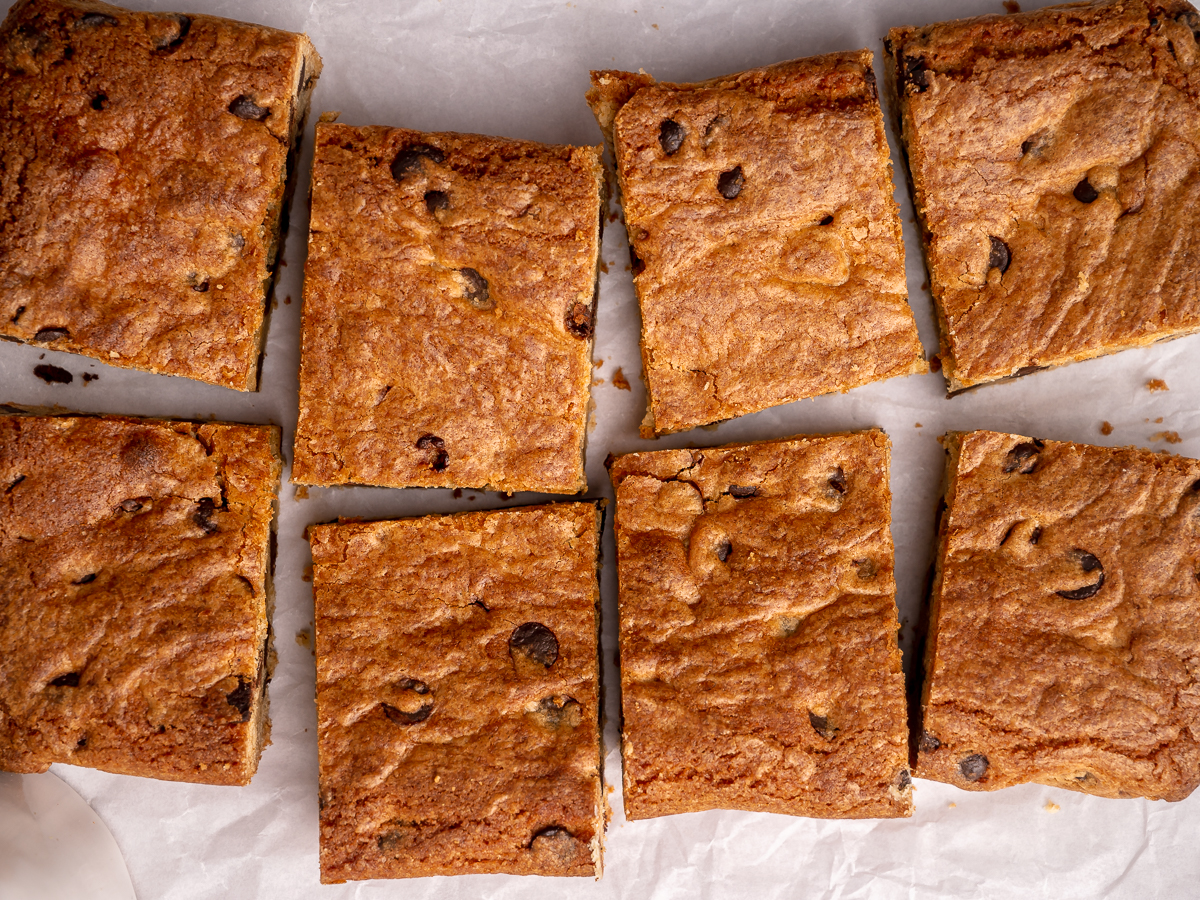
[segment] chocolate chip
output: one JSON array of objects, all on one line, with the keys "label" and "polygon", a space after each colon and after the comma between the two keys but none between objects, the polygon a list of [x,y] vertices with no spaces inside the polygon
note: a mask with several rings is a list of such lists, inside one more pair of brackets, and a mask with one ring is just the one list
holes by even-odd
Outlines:
[{"label": "chocolate chip", "polygon": [[233,233],[230,238],[230,244],[232,248],[239,251],[245,247],[245,238],[240,233]]},{"label": "chocolate chip", "polygon": [[459,270],[466,282],[464,289],[464,296],[476,309],[487,310],[494,307],[495,303],[490,296],[488,281],[475,269],[467,267]]},{"label": "chocolate chip", "polygon": [[176,32],[173,36],[161,38],[155,47],[158,51],[166,53],[172,52],[178,48],[189,33],[192,21],[190,17],[180,14],[171,14],[164,17],[174,21],[177,27]]},{"label": "chocolate chip", "polygon": [[511,634],[509,640],[510,655],[519,654],[547,668],[551,667],[558,658],[559,650],[558,642],[553,632],[542,623],[528,622],[517,627]]},{"label": "chocolate chip", "polygon": [[913,85],[915,94],[923,92],[929,88],[926,61],[921,56],[912,56],[901,59],[900,73],[901,91],[903,92],[906,85]]},{"label": "chocolate chip", "polygon": [[1073,188],[1073,195],[1080,203],[1089,204],[1098,199],[1099,194],[1090,183],[1086,176]]},{"label": "chocolate chip", "polygon": [[96,573],[89,573],[77,580],[72,582],[72,585],[85,585],[94,582],[96,578]]},{"label": "chocolate chip", "polygon": [[15,313],[11,318],[12,323],[17,323],[26,310],[26,306],[23,305],[18,307]]},{"label": "chocolate chip", "polygon": [[809,720],[811,725],[818,735],[828,741],[833,741],[836,737],[839,729],[831,725],[827,716],[820,716],[810,711],[809,714]]},{"label": "chocolate chip", "polygon": [[989,765],[988,759],[983,754],[972,754],[960,760],[958,768],[963,778],[972,783],[980,781],[986,773]]},{"label": "chocolate chip", "polygon": [[561,863],[567,863],[575,859],[578,853],[578,842],[568,829],[556,825],[539,830],[531,839],[528,849],[539,854],[547,854],[558,859]]},{"label": "chocolate chip", "polygon": [[226,695],[227,702],[237,710],[241,716],[241,721],[246,723],[250,718],[250,710],[253,693],[253,686],[250,680],[238,674],[238,686],[232,691]]},{"label": "chocolate chip", "polygon": [[715,552],[718,559],[723,563],[727,561],[732,551],[731,541],[725,540],[718,545]]},{"label": "chocolate chip", "polygon": [[71,384],[73,380],[73,376],[71,372],[53,365],[43,364],[39,364],[34,367],[33,371],[36,376],[47,383]]},{"label": "chocolate chip", "polygon": [[675,154],[680,148],[686,136],[686,131],[682,125],[671,119],[666,119],[661,122],[660,128],[659,141],[664,153],[669,156]]},{"label": "chocolate chip", "polygon": [[1029,538],[1029,543],[1033,545],[1037,545],[1042,534],[1042,526],[1037,526],[1032,531]]},{"label": "chocolate chip", "polygon": [[722,173],[718,178],[717,187],[719,193],[727,200],[738,198],[745,181],[742,167],[739,165],[733,169]]},{"label": "chocolate chip", "polygon": [[229,112],[242,119],[254,121],[264,121],[270,114],[270,109],[259,106],[247,95],[240,95],[231,102],[228,108]]},{"label": "chocolate chip", "polygon": [[1011,254],[1008,245],[1002,240],[994,236],[990,236],[991,245],[988,262],[989,269],[998,268],[1003,275],[1009,268],[1011,261]]},{"label": "chocolate chip", "polygon": [[918,743],[919,750],[923,752],[932,752],[938,750],[941,745],[940,740],[931,733],[926,730],[922,730]]},{"label": "chocolate chip", "polygon": [[210,284],[208,280],[203,281],[192,285],[192,290],[198,292],[203,293],[209,291]]},{"label": "chocolate chip", "polygon": [[394,179],[398,182],[411,172],[421,170],[424,159],[439,164],[444,162],[445,156],[442,150],[427,144],[419,143],[403,149],[398,152],[391,165],[391,172]]},{"label": "chocolate chip", "polygon": [[121,502],[120,506],[123,511],[130,513],[136,512],[142,509],[143,503],[135,499],[127,499]]},{"label": "chocolate chip", "polygon": [[96,93],[91,100],[91,106],[93,110],[100,111],[105,110],[109,104],[109,98],[103,93]]},{"label": "chocolate chip", "polygon": [[853,560],[856,567],[856,575],[859,580],[871,580],[877,575],[878,571],[877,565],[872,559]]},{"label": "chocolate chip", "polygon": [[545,727],[552,730],[557,730],[565,725],[571,728],[577,727],[582,722],[582,706],[572,697],[557,695],[543,698],[537,705],[532,712],[536,719]]},{"label": "chocolate chip", "polygon": [[439,437],[432,434],[427,433],[420,436],[416,442],[417,449],[428,449],[430,448],[443,449],[445,445],[443,440]]},{"label": "chocolate chip", "polygon": [[565,319],[565,325],[568,332],[580,339],[589,339],[593,332],[593,315],[591,305],[581,302],[576,302],[568,309]]},{"label": "chocolate chip", "polygon": [[827,215],[821,219],[819,223],[820,226],[827,226],[834,223],[834,217],[831,215]]},{"label": "chocolate chip", "polygon": [[912,780],[910,772],[906,769],[902,769],[896,778],[895,783],[898,789],[902,791],[908,789],[912,784]]},{"label": "chocolate chip", "polygon": [[80,682],[80,673],[76,672],[71,672],[56,677],[49,683],[54,686],[77,687]]},{"label": "chocolate chip", "polygon": [[758,494],[758,486],[744,486],[731,484],[727,492],[736,499],[742,499],[754,497]]},{"label": "chocolate chip", "polygon": [[50,342],[66,338],[70,336],[69,329],[58,327],[46,327],[38,330],[34,337],[34,341],[45,342]]},{"label": "chocolate chip", "polygon": [[424,194],[424,202],[430,214],[434,214],[437,211],[449,208],[449,197],[447,193],[443,191],[429,191]]},{"label": "chocolate chip", "polygon": [[433,703],[423,704],[410,713],[383,702],[381,706],[387,718],[396,724],[409,725],[417,724],[426,720],[433,713]]},{"label": "chocolate chip", "polygon": [[434,460],[431,464],[432,470],[436,472],[443,472],[448,466],[449,455],[447,451],[443,450],[438,450]]},{"label": "chocolate chip", "polygon": [[203,498],[198,502],[198,507],[192,518],[194,523],[207,535],[215,533],[218,529],[217,523],[214,519],[216,509],[214,501],[210,498]]},{"label": "chocolate chip", "polygon": [[1004,473],[1030,474],[1035,471],[1039,461],[1041,447],[1034,443],[1024,442],[1012,448],[1007,454],[1003,468]]},{"label": "chocolate chip", "polygon": [[848,489],[847,481],[844,472],[839,466],[828,480],[829,487],[839,495],[844,495]]},{"label": "chocolate chip", "polygon": [[632,245],[629,248],[630,261],[631,265],[631,273],[635,276],[641,273],[644,269],[644,263],[638,255]]},{"label": "chocolate chip", "polygon": [[1084,573],[1089,573],[1099,570],[1099,575],[1095,583],[1073,590],[1055,592],[1060,596],[1069,600],[1081,600],[1091,598],[1102,588],[1105,578],[1102,564],[1098,558],[1089,552],[1076,548],[1069,554],[1079,565]]},{"label": "chocolate chip", "polygon": [[79,24],[86,27],[116,26],[120,23],[117,18],[113,16],[103,13],[93,12],[83,15],[79,21]]}]

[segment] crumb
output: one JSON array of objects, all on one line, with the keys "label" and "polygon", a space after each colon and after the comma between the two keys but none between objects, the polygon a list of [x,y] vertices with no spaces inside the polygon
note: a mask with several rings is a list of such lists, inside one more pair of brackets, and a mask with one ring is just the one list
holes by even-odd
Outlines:
[{"label": "crumb", "polygon": [[608,222],[616,222],[619,218],[619,212],[615,211],[610,212],[608,216]]},{"label": "crumb", "polygon": [[591,382],[591,386],[594,387],[602,385],[605,383],[605,379],[601,378],[593,378]]},{"label": "crumb", "polygon": [[1177,444],[1182,442],[1182,439],[1178,433],[1174,431],[1164,431],[1155,433],[1151,437],[1152,442],[1164,441],[1170,444]]},{"label": "crumb", "polygon": [[612,377],[612,384],[620,390],[631,391],[631,386],[628,380],[624,375],[621,367],[618,367]]},{"label": "crumb", "polygon": [[929,289],[929,285],[928,281],[923,281],[920,287],[920,289],[924,291]]},{"label": "crumb", "polygon": [[953,802],[949,802],[948,804],[948,808],[952,809],[956,808],[957,804]]},{"label": "crumb", "polygon": [[1051,813],[1060,811],[1060,806],[1052,801],[1048,800],[1045,804],[1043,808],[1046,811]]},{"label": "crumb", "polygon": [[73,375],[68,371],[57,366],[51,365],[36,365],[33,370],[35,376],[47,383],[70,384],[73,380]]},{"label": "crumb", "polygon": [[594,416],[590,416],[588,423],[587,430],[589,434],[593,433],[598,424],[598,420]]},{"label": "crumb", "polygon": [[304,567],[302,575],[302,579],[303,581],[311,583],[313,576],[313,566],[310,564]]},{"label": "crumb", "polygon": [[916,428],[921,428],[923,427],[922,423],[918,422],[913,426]]},{"label": "crumb", "polygon": [[1157,378],[1148,381],[1146,384],[1147,389],[1152,392],[1169,391],[1169,387],[1164,380]]},{"label": "crumb", "polygon": [[292,303],[292,299],[290,295],[286,295],[284,299],[284,305],[289,305]]},{"label": "crumb", "polygon": [[327,111],[320,114],[318,121],[322,123],[332,123],[336,121],[340,115],[340,111]]},{"label": "crumb", "polygon": [[470,502],[476,500],[476,496],[474,495],[470,495],[466,499]]},{"label": "crumb", "polygon": [[40,360],[45,358],[45,354],[43,353],[39,355],[38,359]]},{"label": "crumb", "polygon": [[1002,4],[1007,14],[1015,14],[1021,12],[1020,4],[1015,0],[1003,0]]},{"label": "crumb", "polygon": [[307,628],[303,628],[295,634],[295,640],[298,645],[307,649],[312,649],[313,643],[313,636],[311,630]]},{"label": "crumb", "polygon": [[632,266],[631,264],[627,264],[624,266],[624,270],[628,272],[632,272]]},{"label": "crumb", "polygon": [[1162,416],[1158,417],[1154,420],[1155,425],[1156,424],[1162,424],[1164,420]]},{"label": "crumb", "polygon": [[937,372],[941,370],[942,366],[942,362],[939,354],[934,354],[929,358],[930,368],[931,372]]},{"label": "crumb", "polygon": [[600,359],[599,361],[593,362],[593,367],[598,369],[602,367],[605,361],[604,359]]},{"label": "crumb", "polygon": [[1114,429],[1112,424],[1105,420],[1101,424],[1099,429],[1101,433],[1106,436],[1112,434]]},{"label": "crumb", "polygon": [[463,490],[460,488],[455,488],[452,493],[452,496],[456,499],[460,499],[463,495]]},{"label": "crumb", "polygon": [[653,22],[651,27],[656,30],[659,30],[659,28],[658,24],[655,24]]},{"label": "crumb", "polygon": [[605,274],[609,273],[609,264],[607,261],[601,260],[598,265],[599,271]]},{"label": "crumb", "polygon": [[272,294],[270,302],[270,309],[273,310],[277,309],[278,305],[278,298]]},{"label": "crumb", "polygon": [[294,490],[294,499],[299,500],[308,499],[308,487],[305,485],[297,485]]},{"label": "crumb", "polygon": [[100,375],[95,373],[83,373],[82,376],[84,383],[87,384],[100,378]]},{"label": "crumb", "polygon": [[513,498],[515,492],[508,492],[502,491],[498,492],[500,499],[505,500],[509,500]]}]

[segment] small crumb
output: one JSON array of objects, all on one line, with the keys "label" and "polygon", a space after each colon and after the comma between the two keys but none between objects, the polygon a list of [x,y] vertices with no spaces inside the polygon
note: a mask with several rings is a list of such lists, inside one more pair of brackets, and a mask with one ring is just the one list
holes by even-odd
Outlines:
[{"label": "small crumb", "polygon": [[929,289],[929,286],[928,281],[923,281],[920,287],[920,289],[924,291]]},{"label": "small crumb", "polygon": [[934,354],[929,358],[930,370],[935,373],[940,371],[942,367],[942,362],[939,354]]},{"label": "small crumb", "polygon": [[304,485],[297,485],[294,490],[294,499],[299,500],[308,499],[308,486]]},{"label": "small crumb", "polygon": [[324,123],[334,123],[340,115],[340,111],[327,111],[320,114],[319,118],[319,122]]},{"label": "small crumb", "polygon": [[628,380],[624,375],[621,367],[618,367],[612,377],[612,384],[620,390],[631,391],[631,386]]},{"label": "small crumb", "polygon": [[311,564],[305,567],[302,574],[302,580],[306,582],[311,582],[313,577],[313,568]]},{"label": "small crumb", "polygon": [[922,423],[918,422],[913,426],[916,428],[921,428],[923,427]]},{"label": "small crumb", "polygon": [[469,502],[474,501],[476,500],[476,496],[474,495],[470,495],[466,498]]},{"label": "small crumb", "polygon": [[292,298],[290,295],[286,295],[284,299],[284,305],[290,305],[292,302]]},{"label": "small crumb", "polygon": [[616,211],[611,211],[608,216],[608,222],[614,222],[618,221],[619,217],[619,213]]},{"label": "small crumb", "polygon": [[603,358],[598,361],[593,362],[593,367],[597,369],[602,367],[605,361]]},{"label": "small crumb", "polygon": [[591,386],[594,387],[602,385],[605,383],[605,379],[599,377],[591,379]]},{"label": "small crumb", "polygon": [[1015,0],[1003,0],[1002,4],[1007,14],[1015,14],[1021,12],[1020,4]]},{"label": "small crumb", "polygon": [[957,804],[953,802],[949,802],[948,804],[948,808],[952,809],[956,808]]},{"label": "small crumb", "polygon": [[1048,800],[1045,804],[1043,808],[1046,811],[1052,813],[1060,811],[1061,807],[1057,804],[1052,801]]},{"label": "small crumb", "polygon": [[1158,417],[1154,420],[1155,425],[1156,424],[1162,424],[1164,420],[1162,416]]},{"label": "small crumb", "polygon": [[599,271],[605,274],[609,273],[609,264],[606,260],[601,260],[598,265]]},{"label": "small crumb", "polygon": [[297,632],[295,636],[295,640],[298,645],[307,649],[311,649],[313,645],[313,637],[312,632],[307,627]]},{"label": "small crumb", "polygon": [[84,383],[86,384],[99,379],[101,375],[94,373],[83,373],[82,376]]},{"label": "small crumb", "polygon": [[1151,436],[1151,440],[1155,442],[1163,441],[1170,444],[1177,444],[1182,442],[1182,439],[1178,433],[1174,431],[1163,431],[1155,433]]},{"label": "small crumb", "polygon": [[461,488],[455,488],[452,493],[452,495],[455,499],[459,499],[463,496],[463,492]]},{"label": "small crumb", "polygon": [[656,30],[659,30],[659,28],[658,24],[655,24],[653,22],[651,27]]},{"label": "small crumb", "polygon": [[632,266],[631,264],[627,264],[624,266],[624,270],[628,272],[632,272]]},{"label": "small crumb", "polygon": [[1161,379],[1156,378],[1148,381],[1146,384],[1147,389],[1152,392],[1169,391],[1169,388],[1165,381]]},{"label": "small crumb", "polygon": [[1105,420],[1101,424],[1099,429],[1101,433],[1106,436],[1111,435],[1114,429],[1112,424]]}]

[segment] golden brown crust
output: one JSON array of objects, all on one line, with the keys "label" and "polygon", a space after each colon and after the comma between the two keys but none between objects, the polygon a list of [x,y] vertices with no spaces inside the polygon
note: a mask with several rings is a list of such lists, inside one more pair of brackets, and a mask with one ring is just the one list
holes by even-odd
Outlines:
[{"label": "golden brown crust", "polygon": [[889,87],[898,95],[901,127],[941,331],[941,358],[950,391],[1200,331],[1200,229],[1196,222],[1200,189],[1200,16],[1187,3],[1104,0],[1009,16],[989,16],[889,32]]},{"label": "golden brown crust", "polygon": [[912,810],[904,689],[898,645],[888,479],[889,440],[881,431],[717,448],[639,453],[616,458],[610,470],[616,492],[625,811],[633,819],[714,808],[742,809],[834,818],[910,816]]},{"label": "golden brown crust", "polygon": [[598,875],[606,807],[601,779],[597,650],[599,511],[595,503],[569,503],[519,509],[383,522],[315,526],[309,530],[314,562],[321,813],[322,882],[490,872],[554,875]]},{"label": "golden brown crust", "polygon": [[275,499],[281,467],[278,428],[107,417],[0,416],[0,770],[40,772],[56,761],[113,772],[197,783],[247,784],[254,773],[267,735],[266,686],[271,659],[267,602]]},{"label": "golden brown crust", "polygon": [[[927,370],[907,298],[900,227],[883,124],[868,50],[793,61],[691,85],[656,83],[649,76],[609,71],[595,72],[588,100],[614,149],[631,246],[636,258],[634,280],[642,315],[643,370],[650,400],[644,436],[674,432],[802,398],[848,389],[880,379]],[[662,129],[674,129],[676,143]]]},{"label": "golden brown crust", "polygon": [[[267,294],[272,279],[290,150],[297,140],[321,61],[305,36],[207,16],[132,12],[93,0],[29,0],[14,5],[0,30],[0,172],[0,336],[92,356],[110,364],[187,377],[240,390],[256,389]],[[233,114],[230,106],[243,96],[249,103],[238,108],[263,120]]]},{"label": "golden brown crust", "polygon": [[438,486],[573,493],[587,489],[582,456],[586,438],[603,179],[599,147],[575,148],[468,135],[318,124],[313,172],[313,205],[304,301],[299,420],[293,481],[305,484],[371,484],[389,486]]},{"label": "golden brown crust", "polygon": [[1200,462],[1132,448],[1106,448],[987,432],[950,435],[951,476],[939,539],[939,565],[929,637],[917,775],[974,790],[989,790],[1034,781],[1108,797],[1186,798],[1200,781],[1200,558]]}]

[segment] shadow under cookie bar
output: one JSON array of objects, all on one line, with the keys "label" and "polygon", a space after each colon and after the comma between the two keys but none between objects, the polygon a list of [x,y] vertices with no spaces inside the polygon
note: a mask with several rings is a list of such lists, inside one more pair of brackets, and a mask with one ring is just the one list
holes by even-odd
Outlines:
[{"label": "shadow under cookie bar", "polygon": [[1188,3],[1135,1],[1073,4],[1014,15],[992,15],[913,28],[892,28],[887,40],[887,84],[900,127],[941,336],[940,353],[949,393],[1200,331],[1200,247],[1196,197],[1200,195],[1200,96],[1197,92],[1200,16]]},{"label": "shadow under cookie bar", "polygon": [[599,593],[597,568],[603,503],[583,502],[391,521],[310,526],[316,618],[317,694],[319,729],[321,876],[323,882],[476,873],[599,875],[607,805],[602,786],[598,644]]},{"label": "shadow under cookie bar", "polygon": [[576,148],[469,135],[318,124],[312,186],[312,213],[303,314],[299,409],[293,481],[310,485],[363,484],[575,493],[587,489],[583,461],[589,405],[603,182],[599,147]]},{"label": "shadow under cookie bar", "polygon": [[864,50],[791,61],[694,84],[659,83],[648,75],[614,71],[593,71],[588,100],[614,154],[633,260],[634,282],[642,318],[642,362],[649,400],[642,436],[676,432],[800,399],[849,389],[886,378],[928,371],[907,297],[902,236],[870,52]]},{"label": "shadow under cookie bar", "polygon": [[92,0],[35,0],[14,5],[0,29],[0,106],[9,111],[0,127],[0,221],[0,337],[90,356],[112,365],[180,376],[245,391],[257,389],[267,309],[287,199],[288,175],[321,61],[306,36],[209,16],[134,12]]},{"label": "shadow under cookie bar", "polygon": [[124,774],[198,783],[245,784],[251,780],[269,733],[266,687],[274,661],[270,635],[275,504],[281,467],[278,428],[114,417],[6,415],[0,415],[0,770],[33,773],[60,762]]},{"label": "shadow under cookie bar", "polygon": [[1197,570],[1200,553],[1200,461],[1131,448],[1108,448],[981,431],[947,434],[946,508],[941,519],[925,659],[916,775],[979,791],[1033,782],[1104,796],[1182,800],[1200,783],[1200,594]]},{"label": "shadow under cookie bar", "polygon": [[911,816],[912,802],[904,685],[898,644],[888,478],[890,443],[882,432],[870,431],[711,448],[630,454],[613,460],[610,471],[616,494],[625,813],[633,819],[720,808],[831,818]]}]

